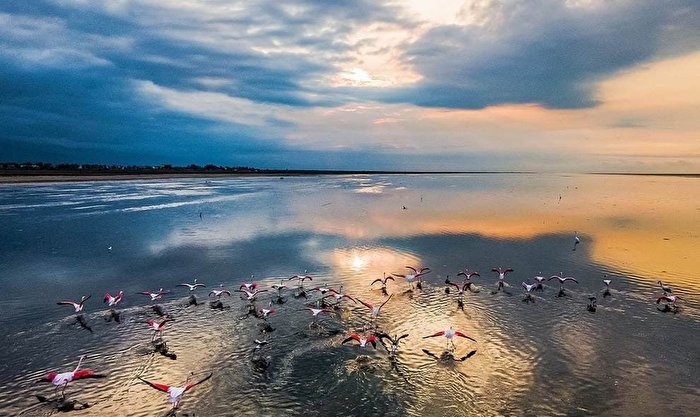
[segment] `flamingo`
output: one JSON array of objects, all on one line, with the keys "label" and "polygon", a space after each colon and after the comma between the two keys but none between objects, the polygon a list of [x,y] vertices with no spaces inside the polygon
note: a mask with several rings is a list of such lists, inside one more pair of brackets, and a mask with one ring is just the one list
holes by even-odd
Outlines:
[{"label": "flamingo", "polygon": [[522,300],[525,302],[532,302],[534,303],[535,301],[531,294],[532,291],[537,288],[537,283],[533,284],[529,284],[525,282],[521,282],[523,283],[521,284],[526,291],[526,297]]},{"label": "flamingo", "polygon": [[192,284],[186,283],[182,283],[177,285],[180,286],[188,287],[190,292],[194,291],[196,288],[201,287],[206,287],[204,284],[198,283],[196,278],[195,278]]},{"label": "flamingo", "polygon": [[189,376],[187,379],[184,386],[180,387],[171,386],[159,383],[150,382],[140,377],[137,378],[148,385],[157,390],[164,392],[168,394],[168,402],[174,405],[173,406],[172,410],[177,409],[185,393],[194,387],[202,383],[211,378],[213,374],[209,373],[207,376],[195,383],[189,383]]},{"label": "flamingo", "polygon": [[578,284],[578,281],[574,278],[570,276],[564,277],[563,278],[563,273],[560,272],[560,275],[552,275],[548,280],[556,279],[560,282],[560,287],[559,292],[557,296],[560,297],[566,295],[564,290],[563,285],[566,281],[572,281]]},{"label": "flamingo", "polygon": [[492,268],[492,272],[497,272],[499,275],[499,280],[497,284],[497,289],[496,291],[492,291],[492,295],[502,290],[506,293],[508,293],[505,289],[506,284],[505,279],[506,274],[515,271],[511,268],[503,268],[499,267],[497,268]]},{"label": "flamingo", "polygon": [[289,288],[287,286],[283,284],[283,281],[280,281],[280,284],[273,284],[271,287],[276,290],[277,290],[277,297],[275,301],[278,304],[282,304],[286,301],[285,300],[282,296],[282,290]]},{"label": "flamingo", "polygon": [[334,311],[327,308],[318,308],[306,307],[305,310],[311,311],[313,317],[317,317],[320,313],[334,313],[332,312]]},{"label": "flamingo", "polygon": [[258,284],[252,281],[254,277],[254,275],[251,275],[251,282],[244,282],[240,285],[239,289],[241,289],[245,288],[246,290],[253,291],[257,288]]},{"label": "flamingo", "polygon": [[270,302],[268,306],[268,308],[263,308],[259,309],[259,316],[265,320],[267,320],[268,316],[271,314],[277,313],[275,312],[278,311],[274,308],[272,308],[272,302]]},{"label": "flamingo", "polygon": [[72,371],[60,373],[56,372],[52,372],[46,375],[42,380],[51,382],[56,388],[57,391],[60,386],[62,388],[61,397],[64,397],[65,387],[71,382],[78,379],[93,378],[103,378],[107,375],[98,374],[93,371],[88,369],[80,370],[79,369],[86,355],[81,355],[79,361],[75,369]]},{"label": "flamingo", "polygon": [[161,338],[166,324],[169,320],[166,319],[159,322],[154,321],[156,320],[150,319],[145,322],[148,324],[149,328],[153,331],[153,335],[151,341],[155,341],[157,335]]},{"label": "flamingo", "polygon": [[61,301],[57,302],[57,305],[70,305],[74,308],[75,312],[75,313],[79,313],[83,311],[85,301],[86,301],[92,296],[88,295],[87,296],[83,295],[81,298],[80,302],[68,301]]},{"label": "flamingo", "polygon": [[147,291],[137,293],[149,296],[151,299],[151,301],[154,301],[158,299],[163,298],[161,297],[169,292],[170,291],[163,291],[163,288],[160,288],[158,292],[151,292]]},{"label": "flamingo", "polygon": [[451,326],[450,328],[442,331],[439,331],[430,335],[422,337],[424,339],[441,336],[445,336],[448,342],[448,346],[451,344],[453,351],[455,347],[453,339],[456,336],[469,339],[476,342],[476,340],[462,332],[455,330]]},{"label": "flamingo", "polygon": [[445,294],[449,294],[449,286],[455,287],[457,291],[457,299],[458,307],[463,310],[464,308],[464,301],[463,297],[464,293],[470,286],[471,282],[464,282],[461,286],[449,280],[449,275],[445,278],[445,284],[449,285],[445,290]]},{"label": "flamingo", "polygon": [[656,302],[658,305],[661,301],[665,301],[674,305],[676,304],[677,300],[681,300],[683,298],[677,295],[667,295],[665,294],[657,298]]},{"label": "flamingo", "polygon": [[236,290],[233,292],[238,292],[245,293],[246,295],[246,300],[251,301],[251,302],[255,300],[256,296],[260,293],[269,291],[266,289],[260,290],[256,290],[252,292],[244,289],[242,290]]},{"label": "flamingo", "polygon": [[374,306],[361,300],[358,298],[357,300],[362,304],[368,308],[370,309],[371,313],[372,321],[374,322],[380,313],[382,307],[392,298],[393,294],[392,294],[381,304],[378,306]]},{"label": "flamingo", "polygon": [[123,291],[119,291],[119,293],[115,296],[113,296],[108,293],[105,294],[103,302],[108,304],[109,307],[115,306],[122,300],[123,296]]},{"label": "flamingo", "polygon": [[536,284],[535,290],[542,291],[544,290],[544,284],[543,284],[546,279],[545,277],[541,275],[541,272],[539,272],[540,275],[535,276],[534,279],[536,282],[535,286]]},{"label": "flamingo", "polygon": [[358,346],[362,348],[366,347],[366,344],[369,343],[376,349],[376,344],[379,339],[374,335],[366,336],[361,336],[353,332],[350,336],[343,340],[344,341],[340,344],[344,344],[349,341],[354,340],[358,341]]},{"label": "flamingo", "polygon": [[603,291],[603,296],[605,297],[610,296],[610,285],[612,281],[609,279],[604,279],[602,280],[605,286],[604,290]]},{"label": "flamingo", "polygon": [[372,280],[371,286],[375,284],[376,283],[381,283],[382,285],[381,290],[383,295],[387,296],[388,295],[387,288],[387,282],[388,280],[395,281],[394,277],[392,276],[386,276],[386,273],[384,273],[382,278],[378,278],[373,281]]},{"label": "flamingo", "polygon": [[227,289],[223,288],[223,284],[220,284],[218,290],[212,290],[210,291],[209,296],[214,295],[218,298],[222,297],[220,296],[222,295],[226,295],[231,296],[231,292]]},{"label": "flamingo", "polygon": [[329,292],[335,292],[337,291],[332,288],[328,287],[316,287],[309,290],[310,291],[318,291],[323,295],[327,294]]},{"label": "flamingo", "polygon": [[662,283],[663,282],[659,280],[657,282],[664,293],[665,294],[671,293],[673,292],[671,287]]},{"label": "flamingo", "polygon": [[346,294],[342,294],[342,288],[344,287],[340,286],[340,291],[336,291],[332,289],[330,290],[331,292],[332,293],[327,295],[322,298],[322,302],[325,298],[333,297],[336,301],[337,302],[333,305],[335,306],[339,304],[343,299],[348,299],[354,302],[354,304],[358,302],[352,297]]},{"label": "flamingo", "polygon": [[578,232],[575,232],[574,241],[574,245],[572,251],[575,251],[578,244],[580,244],[580,239],[577,233]]},{"label": "flamingo", "polygon": [[396,277],[400,277],[406,279],[410,286],[410,290],[413,291],[413,282],[417,280],[417,288],[422,289],[421,279],[420,277],[430,272],[430,269],[426,267],[423,267],[419,269],[411,266],[406,266],[406,268],[412,270],[414,274],[399,274],[393,273],[392,275]]},{"label": "flamingo", "polygon": [[[388,334],[384,333],[380,333],[376,336],[378,336],[379,340],[384,347],[391,356],[395,356],[398,351],[399,345],[402,339],[407,338],[410,334],[404,334],[400,336],[396,334],[392,339]],[[385,344],[384,339],[389,340],[390,348]]]},{"label": "flamingo", "polygon": [[464,271],[460,271],[456,274],[459,276],[463,276],[465,277],[463,283],[463,288],[475,293],[480,291],[472,289],[472,285],[471,278],[472,276],[476,276],[480,277],[480,274],[476,271],[471,271],[465,268],[465,270]]},{"label": "flamingo", "polygon": [[288,280],[292,280],[297,279],[299,284],[299,288],[303,288],[303,283],[306,279],[307,280],[313,281],[313,277],[307,274],[307,269],[306,271],[305,269],[304,274],[296,274],[290,277]]}]

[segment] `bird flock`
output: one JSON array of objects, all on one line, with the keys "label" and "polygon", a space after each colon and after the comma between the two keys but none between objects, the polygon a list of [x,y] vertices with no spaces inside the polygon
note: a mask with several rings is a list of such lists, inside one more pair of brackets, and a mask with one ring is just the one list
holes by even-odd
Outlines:
[{"label": "bird flock", "polygon": [[[305,271],[281,280],[267,288],[262,288],[253,280],[240,283],[238,289],[230,290],[221,284],[208,292],[211,309],[225,309],[222,299],[237,292],[247,304],[247,314],[261,320],[260,332],[265,335],[275,330],[267,320],[278,312],[278,308],[287,302],[287,295],[304,300],[303,311],[307,311],[310,317],[309,329],[321,326],[320,321],[324,315],[335,315],[348,302],[366,307],[369,321],[362,329],[347,334],[340,344],[352,343],[361,348],[375,348],[382,344],[393,364],[398,357],[400,343],[408,338],[410,334],[390,335],[380,329],[378,319],[384,306],[391,301],[394,295],[388,291],[388,282],[403,278],[408,286],[404,294],[412,294],[415,289],[423,290],[423,277],[432,272],[429,267],[406,266],[407,272],[387,274],[368,283],[369,288],[377,288],[377,283],[384,298],[381,302],[370,303],[343,292],[343,287],[336,288],[321,286],[307,288],[304,284],[315,279]],[[55,402],[62,412],[73,408],[76,402],[65,400],[65,387],[72,381],[90,378],[103,378],[107,375],[88,369],[80,369],[85,356],[81,356],[75,369],[68,372],[51,372],[43,379],[52,383],[60,394]],[[455,356],[456,347],[455,340],[461,338],[477,343],[476,339],[461,331],[451,327],[423,336],[422,339],[444,337],[447,343],[441,355],[422,349],[426,355],[442,361],[464,361],[477,354],[475,349],[462,356]],[[528,281],[521,283],[525,303],[535,303],[534,292],[545,290],[545,283],[552,281],[559,282],[557,297],[566,297],[565,283],[579,284],[575,278],[560,272],[547,278],[540,273]],[[182,385],[171,385],[150,381],[137,376],[145,385],[167,394],[167,400],[172,406],[171,413],[178,409],[185,393],[213,376],[209,371],[201,378],[193,382],[189,380],[195,374],[190,374]],[[473,279],[480,276],[479,272],[466,268],[457,273],[458,280],[445,279],[445,294],[456,293],[457,308],[464,310],[464,298],[466,293],[477,293],[481,291],[474,283]],[[177,356],[168,350],[164,337],[165,325],[174,320],[156,304],[151,306],[161,319],[149,319],[145,323],[152,333],[150,341],[156,351],[174,360]],[[658,280],[663,295],[656,297],[657,308],[661,311],[678,312],[680,296],[673,294],[672,288]],[[57,305],[66,305],[72,307],[78,323],[84,328],[93,332],[82,314],[90,295],[83,295],[79,301],[59,301]],[[491,295],[502,293],[512,295],[506,277],[513,272],[512,268],[495,267],[490,270],[499,275]],[[120,290],[116,295],[104,294],[103,302],[110,308],[107,320],[120,322],[120,315],[116,308],[124,297],[124,292]],[[192,283],[183,283],[177,286],[188,288],[190,306],[200,304],[193,293],[206,286],[195,279]],[[171,292],[161,288],[157,291],[143,291],[135,294],[147,296],[150,302],[158,301]],[[602,291],[603,298],[610,296],[611,279],[604,277]],[[589,312],[596,312],[597,295],[592,294],[586,307]],[[270,339],[255,339],[255,352],[269,344]],[[257,308],[256,301],[268,292],[270,296],[265,307]],[[265,368],[268,364],[259,357],[253,361]],[[580,241],[576,235],[574,249]],[[47,401],[44,397],[36,396],[42,401]]]}]

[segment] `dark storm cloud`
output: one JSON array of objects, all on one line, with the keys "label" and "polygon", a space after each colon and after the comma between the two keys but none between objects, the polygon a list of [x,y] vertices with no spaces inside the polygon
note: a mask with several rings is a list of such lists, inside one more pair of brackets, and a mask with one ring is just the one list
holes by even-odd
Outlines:
[{"label": "dark storm cloud", "polygon": [[[596,104],[594,83],[622,69],[668,53],[677,53],[695,49],[700,38],[700,15],[697,2],[684,0],[662,2],[654,1],[630,1],[596,2],[590,7],[567,6],[568,2],[548,0],[529,1],[490,1],[485,9],[470,11],[483,16],[483,20],[473,24],[436,27],[408,48],[404,56],[424,78],[415,88],[394,91],[382,97],[389,100],[413,102],[417,105],[472,109],[508,103],[535,103],[554,108],[590,107]],[[688,42],[689,37],[697,42]]]}]

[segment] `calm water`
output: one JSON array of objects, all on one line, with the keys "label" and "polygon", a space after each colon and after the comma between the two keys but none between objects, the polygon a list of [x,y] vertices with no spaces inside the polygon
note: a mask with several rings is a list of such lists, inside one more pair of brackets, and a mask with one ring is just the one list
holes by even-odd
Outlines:
[{"label": "calm water", "polygon": [[[164,395],[137,381],[136,375],[179,386],[190,372],[214,371],[214,378],[185,395],[179,415],[223,416],[244,415],[579,416],[698,415],[700,393],[700,179],[661,177],[530,175],[422,175],[160,180],[0,186],[0,415],[47,416],[57,411],[38,403],[33,394],[51,395],[52,386],[35,381],[52,370],[72,370],[80,354],[88,354],[83,367],[110,374],[106,379],[73,381],[66,396],[94,406],[71,415],[162,416],[169,412]],[[186,307],[187,289],[176,285],[197,278],[209,287],[195,293],[201,301],[219,283],[233,289],[253,275],[263,288],[307,269],[316,284],[343,287],[344,292],[374,304],[386,299],[369,282],[385,273],[405,273],[405,265],[430,266],[422,291],[405,293],[409,285],[400,279],[387,285],[393,296],[379,315],[378,326],[390,334],[409,333],[394,364],[385,351],[340,344],[347,334],[371,323],[367,308],[351,303],[314,324],[303,299],[289,298],[269,320],[275,331],[261,335],[259,318],[245,318],[246,304],[237,295],[223,300],[227,310],[213,310],[206,305]],[[164,335],[170,349],[178,355],[175,361],[151,352],[150,333],[142,321],[156,317],[147,298],[135,292],[162,288],[173,290],[159,304],[175,318]],[[558,298],[552,282],[531,304],[523,302],[521,283],[540,273],[547,276],[561,272],[578,278],[579,285],[567,283],[569,297]],[[439,362],[422,351],[443,352],[445,339],[421,337],[452,326],[478,340],[456,340],[458,356],[475,349],[478,353],[464,362]],[[474,279],[481,292],[466,295],[464,311],[458,309],[455,294],[445,294],[443,281],[466,267],[482,272]],[[684,298],[678,314],[658,312],[655,302],[660,278]],[[78,298],[92,293],[84,312],[93,334],[77,325],[71,307],[55,305],[57,300]],[[121,323],[107,322],[102,295],[124,289]],[[513,295],[491,294],[498,276],[489,269],[500,266],[516,270],[506,277]],[[611,297],[601,297],[604,273],[613,280]],[[587,296],[598,292],[597,312],[586,311]],[[270,365],[261,371],[251,362],[254,355],[266,358]],[[254,353],[255,339],[267,338],[270,343]],[[265,307],[271,297],[265,294],[256,305]],[[572,251],[575,231],[582,242]]]}]

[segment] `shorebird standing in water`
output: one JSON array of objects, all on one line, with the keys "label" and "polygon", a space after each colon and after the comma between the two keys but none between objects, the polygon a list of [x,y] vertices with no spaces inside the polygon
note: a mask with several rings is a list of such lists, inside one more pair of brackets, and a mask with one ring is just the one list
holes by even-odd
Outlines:
[{"label": "shorebird standing in water", "polygon": [[387,296],[389,295],[387,291],[387,282],[388,280],[395,281],[394,277],[390,276],[387,277],[385,272],[382,278],[378,278],[373,281],[370,285],[372,286],[376,283],[381,283],[382,285],[381,290],[383,295]]},{"label": "shorebird standing in water", "polygon": [[67,384],[77,379],[94,378],[102,378],[107,375],[97,374],[93,371],[88,369],[80,370],[79,369],[86,355],[81,355],[79,361],[76,367],[73,371],[61,373],[53,372],[46,375],[43,380],[52,382],[51,383],[55,386],[57,391],[61,387],[61,397],[65,397],[65,391]]},{"label": "shorebird standing in water", "polygon": [[560,287],[559,292],[557,296],[562,297],[566,295],[565,291],[564,290],[563,284],[568,281],[572,281],[578,284],[578,281],[574,278],[570,276],[564,277],[563,278],[563,273],[560,272],[560,275],[552,275],[548,280],[556,279],[560,282]]},{"label": "shorebird standing in water", "polygon": [[497,289],[490,294],[495,294],[500,291],[502,291],[508,295],[512,294],[504,288],[508,285],[505,281],[505,277],[507,273],[515,271],[511,268],[503,268],[500,267],[496,268],[492,268],[492,272],[498,272],[499,276],[497,284]]},{"label": "shorebird standing in water", "polygon": [[431,272],[429,268],[425,267],[417,268],[410,266],[406,266],[406,268],[411,270],[414,274],[399,274],[393,273],[392,276],[398,277],[405,278],[408,283],[410,287],[410,291],[414,290],[413,289],[413,282],[417,280],[416,286],[418,289],[422,289],[422,282],[421,277]]},{"label": "shorebird standing in water", "polygon": [[164,392],[168,394],[168,402],[174,405],[173,406],[170,415],[174,415],[174,411],[178,408],[181,401],[185,393],[194,387],[204,382],[212,377],[212,373],[209,373],[207,376],[195,383],[189,383],[189,376],[186,380],[184,386],[180,387],[171,386],[159,383],[151,382],[140,377],[137,378],[148,385],[157,390]]},{"label": "shorebird standing in water", "polygon": [[190,292],[194,291],[196,288],[201,287],[206,287],[204,284],[198,283],[196,278],[195,278],[192,284],[186,283],[182,283],[177,285],[177,286],[181,286],[188,287],[188,288]]}]

